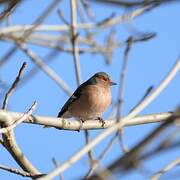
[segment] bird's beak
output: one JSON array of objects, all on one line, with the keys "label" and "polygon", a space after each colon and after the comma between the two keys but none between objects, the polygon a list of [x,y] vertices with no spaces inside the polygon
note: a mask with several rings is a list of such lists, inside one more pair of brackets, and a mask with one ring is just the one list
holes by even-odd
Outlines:
[{"label": "bird's beak", "polygon": [[110,81],[110,86],[116,85],[118,84],[112,81]]}]

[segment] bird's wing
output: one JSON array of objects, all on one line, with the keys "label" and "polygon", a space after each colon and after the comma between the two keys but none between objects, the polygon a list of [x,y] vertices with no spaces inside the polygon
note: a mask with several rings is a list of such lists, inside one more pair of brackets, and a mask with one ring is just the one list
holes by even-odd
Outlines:
[{"label": "bird's wing", "polygon": [[57,117],[59,117],[63,116],[64,113],[66,113],[69,107],[72,103],[78,99],[79,99],[79,98],[81,95],[82,90],[85,85],[85,83],[82,84],[77,88],[73,94],[67,101],[62,108],[60,112],[59,112]]}]

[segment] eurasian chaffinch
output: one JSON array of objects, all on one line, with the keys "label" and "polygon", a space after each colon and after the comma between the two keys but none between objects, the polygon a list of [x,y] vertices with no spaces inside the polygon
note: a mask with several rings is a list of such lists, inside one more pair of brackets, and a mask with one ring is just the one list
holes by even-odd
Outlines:
[{"label": "eurasian chaffinch", "polygon": [[67,101],[62,108],[58,115],[58,117],[66,118],[70,118],[73,117],[77,118],[83,122],[87,120],[94,119],[100,120],[102,122],[102,126],[104,126],[104,122],[102,118],[101,117],[102,113],[106,110],[111,103],[111,91],[110,86],[115,85],[117,84],[113,82],[112,82],[109,75],[107,73],[103,72],[99,72],[93,75],[93,76],[78,87],[73,94]]}]

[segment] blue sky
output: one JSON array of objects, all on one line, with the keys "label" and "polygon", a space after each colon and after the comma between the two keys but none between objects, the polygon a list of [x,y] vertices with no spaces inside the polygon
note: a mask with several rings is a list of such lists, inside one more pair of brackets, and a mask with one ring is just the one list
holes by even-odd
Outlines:
[{"label": "blue sky", "polygon": [[[153,39],[146,42],[135,44],[130,52],[128,64],[128,72],[126,82],[124,101],[124,116],[133,107],[144,94],[147,88],[151,85],[156,87],[169,71],[179,56],[180,38],[179,34],[180,30],[180,25],[178,21],[180,14],[180,3],[168,5],[153,10],[142,16],[137,18],[133,22],[133,27],[143,32],[154,32],[158,35]],[[41,172],[48,172],[54,168],[54,166],[51,160],[53,156],[61,163],[67,160],[70,156],[84,145],[84,132],[59,131],[52,128],[48,129],[44,129],[39,126],[22,124],[15,129],[15,134],[18,142],[24,153]],[[34,114],[46,116],[56,116],[61,107],[68,97],[47,75],[40,71],[36,76],[14,93],[10,99],[8,110],[12,111],[23,112],[27,110],[34,100],[37,100],[38,104],[37,108]],[[90,76],[99,71],[104,71],[110,74],[112,78],[115,82],[119,83],[119,72],[122,63],[124,47],[115,51],[110,67],[105,64],[103,56],[86,54],[80,55],[80,59],[83,81],[89,78]],[[175,109],[179,103],[180,97],[178,90],[180,86],[180,76],[179,73],[176,77],[156,100],[141,113],[146,114],[164,112],[170,111]],[[17,9],[12,18],[14,25],[32,23],[41,12],[51,1],[46,0],[42,1],[29,0],[22,3]],[[60,53],[49,65],[57,73],[68,83],[73,92],[76,88],[76,82],[73,64],[73,57],[64,53]],[[28,62],[25,74],[34,66],[28,57],[21,51],[17,51],[3,67],[0,67],[0,78],[10,84],[12,83],[23,61]],[[153,124],[126,128],[125,133],[125,141],[130,148],[134,145],[156,126],[158,126]],[[153,172],[158,170],[172,160],[179,156],[178,149],[168,154],[163,154],[147,162],[146,165]],[[74,165],[64,173],[65,179],[72,179],[80,177],[86,173],[87,157],[83,157],[82,160]],[[118,15],[124,12],[117,7],[97,5],[93,2],[92,6],[99,21],[114,12]],[[16,163],[5,149],[1,145],[0,152],[0,164],[3,164],[14,167],[19,167]],[[117,141],[113,146],[107,157],[102,161],[105,166],[114,159],[122,154]],[[122,41],[126,39],[130,33],[126,25],[122,24],[115,27],[117,33],[116,38]],[[63,24],[58,17],[55,10],[44,22],[46,24]],[[48,52],[47,48],[42,48],[31,45],[29,47],[33,49],[41,58],[45,57]],[[70,7],[67,1],[62,3],[56,9],[60,8],[69,20]],[[0,173],[0,179],[21,179],[21,177],[2,171]],[[0,42],[1,57],[14,43]],[[132,173],[124,179],[135,179],[142,180],[148,178],[136,173]],[[95,148],[95,153],[100,153],[103,148],[108,141],[107,139]],[[112,88],[113,98],[113,103],[117,99],[118,86]],[[103,44],[103,41],[106,31],[96,38]],[[92,132],[92,137],[94,137],[102,131],[97,130]],[[1,97],[4,92],[0,92]]]}]

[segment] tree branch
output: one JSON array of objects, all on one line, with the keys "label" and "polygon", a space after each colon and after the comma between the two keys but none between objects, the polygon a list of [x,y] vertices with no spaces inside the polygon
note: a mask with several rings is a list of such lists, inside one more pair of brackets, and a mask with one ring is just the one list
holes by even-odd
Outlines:
[{"label": "tree branch", "polygon": [[9,98],[15,90],[15,89],[21,78],[23,73],[26,66],[26,62],[25,61],[19,71],[18,75],[12,85],[8,91],[5,96],[5,98],[3,102],[2,108],[4,111],[7,107],[8,102]]},{"label": "tree branch", "polygon": [[[82,124],[77,120],[71,120],[60,118],[49,117],[41,116],[29,116],[28,119],[25,120],[21,123],[29,123],[37,125],[43,125],[50,127],[54,127],[58,129],[65,130],[72,130],[76,131],[80,129],[79,128],[81,125],[81,130],[103,129],[108,128],[116,124],[116,120],[110,120],[112,119],[107,120],[103,128],[101,123],[98,121],[90,120],[86,121]],[[133,118],[125,124],[126,127],[130,126],[146,124],[151,123],[163,122],[164,121],[173,114],[170,112],[168,112],[166,113],[152,114],[148,115],[138,116],[134,118]],[[11,120],[11,124],[17,119],[21,118],[23,114],[24,113],[10,112],[5,112],[1,110],[0,111],[0,122],[4,122],[4,116],[8,116],[6,117]]]},{"label": "tree branch", "polygon": [[[2,140],[1,142],[3,145],[9,152],[16,161],[22,168],[24,170],[28,172],[36,174],[40,174],[40,173],[28,160],[22,152],[20,148],[18,146],[16,142],[16,141],[13,130],[11,128],[7,133],[3,134],[2,135],[3,142]],[[4,127],[8,129],[8,127],[14,126],[11,118],[8,116],[6,116],[6,109],[9,97],[14,91],[18,84],[20,80],[24,69],[26,65],[26,63],[23,63],[22,67],[21,67],[17,76],[15,80],[6,94],[3,104],[2,108],[3,110],[1,111],[5,114],[4,115],[0,117],[1,121],[1,127]],[[17,123],[19,122],[15,122],[15,124]],[[23,119],[24,121],[23,117],[21,120]]]},{"label": "tree branch", "polygon": [[13,173],[19,175],[23,177],[26,177],[37,178],[42,176],[46,174],[39,174],[35,175],[31,173],[29,173],[25,171],[24,171],[14,168],[3,165],[0,165],[0,169]]},{"label": "tree branch", "polygon": [[[75,27],[78,29],[95,29],[108,28],[113,26],[114,25],[120,24],[124,22],[128,21],[136,17],[141,15],[145,12],[151,8],[151,6],[147,6],[147,7],[140,8],[133,11],[132,12],[112,18],[107,21],[99,23],[80,23]],[[26,31],[27,31],[33,27],[35,26],[33,25],[22,25],[24,26],[18,25],[14,25],[16,26],[13,26],[1,28],[0,33],[0,34],[3,38],[3,35],[10,33],[23,33]],[[55,31],[59,32],[62,31],[69,31],[69,26],[67,25],[37,25],[39,26],[34,29],[34,32],[39,31],[46,31],[44,32]]]},{"label": "tree branch", "polygon": [[174,160],[167,165],[161,170],[155,174],[149,179],[153,180],[157,180],[165,173],[169,171],[173,168],[178,165],[180,165],[180,158],[178,158]]},{"label": "tree branch", "polygon": [[29,118],[29,115],[30,117],[32,113],[35,109],[37,105],[37,102],[34,102],[27,112],[22,115],[22,117],[16,120],[10,125],[6,127],[0,129],[0,133],[6,133],[13,129],[18,125],[24,121],[25,120]]}]

